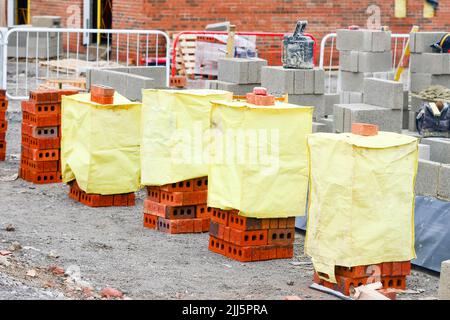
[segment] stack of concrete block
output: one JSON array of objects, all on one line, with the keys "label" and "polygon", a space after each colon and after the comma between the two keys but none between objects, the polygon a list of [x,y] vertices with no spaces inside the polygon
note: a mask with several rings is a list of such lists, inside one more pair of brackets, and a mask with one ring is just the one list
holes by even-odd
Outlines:
[{"label": "stack of concrete block", "polygon": [[[417,94],[433,85],[439,85],[450,88],[450,54],[446,53],[436,53],[431,45],[439,42],[446,32],[417,32],[410,34],[410,48],[411,52],[410,65],[411,76],[410,81],[410,92]],[[409,120],[409,131],[417,131],[416,126],[415,119],[424,101],[412,95],[411,100]]]},{"label": "stack of concrete block", "polygon": [[325,77],[324,70],[319,68],[311,69],[286,69],[282,67],[274,66],[262,68],[261,82],[263,87],[267,88],[270,94],[279,95],[283,95],[288,94],[289,103],[306,106],[315,106],[314,119],[317,121],[323,118],[325,114],[325,97],[324,93],[325,89]]},{"label": "stack of concrete block", "polygon": [[404,95],[403,84],[394,81],[371,78],[363,79],[363,103],[337,104],[334,107],[334,122],[335,124],[334,131],[340,133],[347,132],[351,132],[352,124],[360,122],[378,125],[380,130],[401,133],[403,126]]},{"label": "stack of concrete block", "polygon": [[341,29],[337,31],[337,48],[340,52],[340,64],[339,83],[341,94],[341,103],[359,103],[363,102],[363,79],[373,77],[387,80],[392,78],[391,72],[392,68],[391,33],[385,31],[363,30],[351,30]]},{"label": "stack of concrete block", "polygon": [[89,90],[92,84],[99,84],[115,88],[117,92],[131,100],[136,101],[142,101],[142,89],[157,89],[166,88],[166,70],[164,66],[153,66],[151,67],[128,67],[106,68],[100,68],[88,69],[86,73],[87,81],[87,89]]},{"label": "stack of concrete block", "polygon": [[417,196],[424,196],[437,198],[446,201],[450,201],[450,164],[445,164],[433,161],[419,160],[419,164],[418,173],[416,180],[415,192]]},{"label": "stack of concrete block", "polygon": [[223,58],[218,61],[218,81],[209,81],[209,89],[230,91],[239,96],[244,96],[248,93],[252,92],[253,88],[261,86],[261,69],[267,65],[267,61],[259,58],[246,59],[242,58]]}]

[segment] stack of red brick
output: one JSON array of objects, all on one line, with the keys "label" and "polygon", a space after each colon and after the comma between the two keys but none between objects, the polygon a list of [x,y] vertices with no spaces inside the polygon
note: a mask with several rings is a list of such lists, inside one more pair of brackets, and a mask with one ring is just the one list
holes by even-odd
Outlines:
[{"label": "stack of red brick", "polygon": [[[74,200],[90,207],[112,207],[135,206],[135,193],[119,194],[111,195],[89,194],[81,189],[76,181],[72,181],[70,184],[69,197]],[[114,99],[115,89],[111,87],[100,85],[91,85],[91,101],[97,103],[107,105],[114,103]]]},{"label": "stack of red brick", "polygon": [[74,200],[90,207],[110,207],[135,206],[135,193],[112,195],[88,194],[81,189],[75,180],[68,184],[70,185],[69,197]]},{"label": "stack of red brick", "polygon": [[144,227],[172,234],[199,233],[208,232],[210,225],[211,209],[207,205],[207,189],[208,181],[206,177],[179,182],[159,187],[147,187],[148,197],[145,201],[144,206]]},{"label": "stack of red brick", "polygon": [[22,125],[22,151],[20,173],[20,177],[25,180],[37,184],[57,183],[61,181],[60,149],[61,135],[61,100],[63,95],[72,95],[78,93],[78,91],[68,90],[46,90],[44,91],[34,91],[30,92],[30,100],[22,102],[22,112],[23,116]]},{"label": "stack of red brick", "polygon": [[8,125],[6,117],[6,113],[8,106],[8,101],[6,97],[6,91],[4,90],[0,90],[0,161],[5,161],[6,157],[6,137],[7,125]]},{"label": "stack of red brick", "polygon": [[295,218],[265,219],[247,218],[239,215],[238,211],[226,211],[218,209],[213,209],[211,220],[209,250],[241,262],[263,261],[277,259],[288,259],[293,257],[293,247],[295,236]]},{"label": "stack of red brick", "polygon": [[411,274],[411,261],[406,262],[390,262],[373,265],[352,267],[348,268],[346,267],[336,266],[335,271],[337,283],[336,284],[320,279],[317,273],[314,274],[314,282],[318,284],[342,293],[348,296],[351,294],[352,289],[367,284],[377,282],[381,282],[384,289],[393,289],[406,290],[406,277]]}]

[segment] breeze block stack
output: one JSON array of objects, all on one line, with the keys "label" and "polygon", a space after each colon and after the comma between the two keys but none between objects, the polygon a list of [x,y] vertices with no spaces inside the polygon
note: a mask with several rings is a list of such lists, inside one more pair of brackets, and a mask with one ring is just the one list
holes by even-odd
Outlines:
[{"label": "breeze block stack", "polygon": [[[444,32],[418,32],[410,34],[410,51],[411,49],[410,66],[411,75],[410,82],[410,90],[412,94],[417,94],[431,86],[439,85],[450,89],[450,53],[438,53],[430,46],[439,42],[446,33]],[[422,105],[425,101],[413,95],[411,98],[411,107],[409,111],[409,131],[416,132],[416,118]]]},{"label": "breeze block stack", "polygon": [[[76,180],[69,183],[70,188],[69,193],[70,198],[87,206],[95,208],[104,207],[130,207],[135,206],[135,193],[118,194],[110,195],[104,195],[87,193],[80,188]],[[114,102],[115,89],[111,87],[100,85],[91,85],[91,101],[99,104],[108,105],[112,105]]]},{"label": "breeze block stack", "polygon": [[265,219],[249,218],[239,215],[239,211],[234,210],[228,211],[217,209],[213,209],[211,218],[209,250],[213,252],[241,262],[249,262],[264,261],[278,259],[289,259],[293,258],[293,248],[295,236],[295,218],[283,218]]},{"label": "breeze block stack", "polygon": [[208,178],[204,177],[156,187],[152,186],[147,187],[148,196],[144,203],[144,227],[170,234],[204,233],[209,231],[211,213],[212,209],[207,206],[207,198]]},{"label": "breeze block stack", "polygon": [[253,88],[261,86],[261,71],[263,67],[267,65],[267,61],[262,59],[256,58],[223,58],[218,60],[218,80],[209,81],[209,89],[218,90],[223,90],[231,92],[235,95],[240,96],[244,96],[253,90]]},{"label": "breeze block stack", "polygon": [[339,62],[340,66],[339,81],[341,96],[341,103],[363,103],[363,87],[364,79],[370,77],[381,78],[385,80],[393,80],[392,67],[392,58],[391,35],[391,31],[363,30],[338,29],[337,34],[336,47],[339,52]]},{"label": "breeze block stack", "polygon": [[350,296],[354,288],[364,285],[376,282],[381,282],[383,286],[383,289],[393,289],[406,290],[406,279],[411,273],[411,262],[396,262],[382,263],[374,265],[350,267],[335,266],[335,272],[337,283],[332,283],[321,279],[316,272],[314,275],[314,283],[321,285],[328,288],[342,293],[345,295]]},{"label": "breeze block stack", "polygon": [[5,161],[6,157],[6,135],[7,127],[8,123],[6,117],[6,113],[8,106],[8,101],[6,97],[6,91],[4,90],[0,90],[0,161]]},{"label": "breeze block stack", "polygon": [[30,100],[22,102],[22,148],[20,172],[20,177],[24,180],[36,184],[60,183],[62,181],[61,176],[60,150],[61,144],[61,98],[65,95],[72,95],[78,93],[78,91],[70,90],[46,90],[42,91],[30,91]]}]

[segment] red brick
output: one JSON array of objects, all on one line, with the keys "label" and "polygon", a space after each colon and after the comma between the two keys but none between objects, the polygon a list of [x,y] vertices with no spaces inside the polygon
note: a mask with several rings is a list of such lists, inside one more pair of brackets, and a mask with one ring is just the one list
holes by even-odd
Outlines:
[{"label": "red brick", "polygon": [[228,247],[225,242],[225,241],[218,239],[214,237],[210,237],[209,244],[209,250],[215,253],[223,255],[226,255],[226,250],[227,252]]},{"label": "red brick", "polygon": [[30,101],[31,101],[37,104],[47,104],[58,103],[58,94],[57,90],[39,90],[37,91],[30,91]]},{"label": "red brick", "polygon": [[92,85],[91,86],[90,91],[91,89],[91,94],[95,96],[109,97],[113,97],[115,93],[115,89],[112,87],[107,86],[103,85],[96,84]]},{"label": "red brick", "polygon": [[259,106],[271,106],[275,105],[275,97],[272,95],[265,95],[267,96],[259,95],[255,95],[255,104]]},{"label": "red brick", "polygon": [[61,112],[61,105],[58,101],[51,103],[40,103],[33,101],[23,101],[22,104],[22,110],[29,113],[40,116],[47,115],[59,115]]},{"label": "red brick", "polygon": [[40,116],[29,113],[25,111],[23,111],[23,122],[29,125],[37,127],[49,127],[60,126],[61,124],[61,116],[59,115],[46,115]]},{"label": "red brick", "polygon": [[235,229],[244,231],[257,230],[262,230],[269,229],[270,225],[270,220],[268,219],[264,219],[248,218],[238,215],[240,214],[234,213],[230,213],[229,218],[229,226]]},{"label": "red brick", "polygon": [[59,137],[55,138],[40,139],[28,136],[29,135],[22,134],[22,145],[31,149],[47,150],[55,149],[59,149],[61,145],[61,141]]},{"label": "red brick", "polygon": [[215,208],[212,209],[211,221],[213,221],[224,225],[227,226],[229,225],[229,215],[232,213],[236,213],[236,211],[228,211]]},{"label": "red brick", "polygon": [[148,199],[152,201],[154,201],[159,203],[161,200],[161,194],[160,187],[147,187]]},{"label": "red brick", "polygon": [[242,231],[230,228],[230,243],[240,246],[262,246],[268,244],[268,234],[267,230],[247,231]]},{"label": "red brick", "polygon": [[212,208],[211,208],[206,205],[197,205],[196,208],[196,218],[211,218],[212,212]]},{"label": "red brick", "polygon": [[182,88],[186,87],[187,83],[187,78],[184,76],[173,76],[171,77],[170,78],[170,87],[181,88]]},{"label": "red brick", "polygon": [[176,206],[182,206],[199,205],[207,203],[207,191],[182,192],[169,192],[161,191],[161,203]]},{"label": "red brick", "polygon": [[5,120],[0,119],[0,132],[2,132],[2,133],[7,131],[8,126],[8,122]]},{"label": "red brick", "polygon": [[234,260],[242,262],[251,262],[253,259],[253,249],[250,247],[242,247],[232,244],[227,244],[226,251],[226,256]]},{"label": "red brick", "polygon": [[203,178],[198,178],[193,180],[193,183],[194,191],[206,191],[208,187],[208,177],[201,177]]},{"label": "red brick", "polygon": [[61,183],[62,181],[61,177],[61,173],[57,172],[37,172],[29,170],[23,168],[21,169],[25,171],[23,174],[23,179],[34,184],[44,184]]},{"label": "red brick", "polygon": [[2,100],[4,101],[0,101],[0,110],[4,110],[1,112],[5,112],[8,108],[9,102],[6,100]]},{"label": "red brick", "polygon": [[144,201],[144,212],[147,213],[156,215],[166,219],[176,220],[177,219],[192,219],[196,218],[196,206],[171,206],[160,203],[148,199]]},{"label": "red brick", "polygon": [[95,103],[97,103],[103,105],[110,105],[114,104],[114,97],[110,97],[100,96],[92,95],[91,93],[91,101]]},{"label": "red brick", "polygon": [[268,244],[271,245],[289,245],[294,243],[295,237],[295,229],[270,229],[268,232]]},{"label": "red brick", "polygon": [[39,161],[56,161],[60,159],[60,150],[58,149],[50,149],[46,150],[29,148],[24,146],[22,146],[22,152],[23,156],[30,159],[30,160]]},{"label": "red brick", "polygon": [[144,227],[150,229],[156,230],[157,229],[158,217],[153,215],[148,214],[144,214]]},{"label": "red brick", "polygon": [[356,135],[367,136],[375,136],[378,134],[379,128],[377,125],[368,124],[364,123],[353,123],[352,126],[352,133]]},{"label": "red brick", "polygon": [[187,192],[194,191],[193,180],[186,180],[188,181],[183,181],[166,185],[160,187],[161,192],[162,191],[169,192]]}]

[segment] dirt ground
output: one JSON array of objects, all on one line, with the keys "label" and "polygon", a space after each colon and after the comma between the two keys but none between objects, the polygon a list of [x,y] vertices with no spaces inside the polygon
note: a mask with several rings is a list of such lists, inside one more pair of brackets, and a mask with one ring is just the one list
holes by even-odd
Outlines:
[{"label": "dirt ground", "polygon": [[[136,206],[132,208],[107,208],[97,209],[89,208],[68,198],[68,187],[62,184],[38,186],[14,178],[18,170],[20,154],[20,126],[21,116],[18,103],[12,103],[9,114],[8,149],[8,160],[0,163],[0,250],[10,250],[12,255],[0,258],[0,299],[97,299],[99,290],[109,286],[124,292],[127,298],[134,299],[281,299],[289,295],[296,295],[304,299],[335,299],[334,297],[309,288],[313,273],[313,268],[308,257],[303,254],[304,233],[297,233],[294,259],[254,263],[238,263],[208,251],[208,234],[172,236],[144,229],[142,225],[144,192],[140,192]],[[401,295],[400,299],[432,299],[437,296],[438,276],[414,269],[408,281],[409,293]],[[51,266],[61,266],[66,272],[65,276],[53,274]],[[13,225],[14,231],[7,231],[9,225]]]}]

